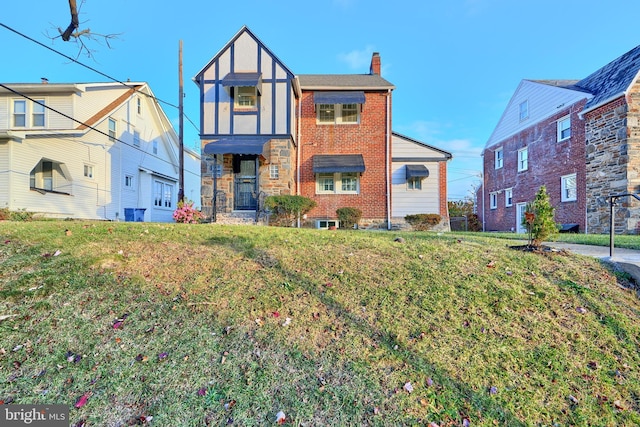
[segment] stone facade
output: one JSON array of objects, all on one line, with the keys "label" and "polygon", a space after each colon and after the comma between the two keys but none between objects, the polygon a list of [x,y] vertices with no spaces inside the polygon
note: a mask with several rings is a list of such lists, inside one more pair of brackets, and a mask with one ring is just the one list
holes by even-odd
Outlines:
[{"label": "stone facade", "polygon": [[[593,233],[610,233],[610,209],[609,196],[620,194],[640,192],[640,135],[639,116],[640,86],[635,84],[629,96],[630,105],[624,96],[585,114],[586,144],[587,208],[588,232]],[[639,230],[640,218],[640,203],[630,197],[619,198],[615,210],[614,229],[616,233],[637,234]]]}]

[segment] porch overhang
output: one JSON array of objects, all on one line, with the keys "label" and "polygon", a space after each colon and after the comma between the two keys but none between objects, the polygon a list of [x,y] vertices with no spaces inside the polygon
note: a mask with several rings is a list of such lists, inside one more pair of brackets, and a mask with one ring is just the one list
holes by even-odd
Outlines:
[{"label": "porch overhang", "polygon": [[252,155],[260,155],[268,159],[268,146],[269,138],[251,137],[253,138],[225,138],[207,143],[203,149],[203,153],[208,155],[225,154]]},{"label": "porch overhang", "polygon": [[429,177],[429,170],[423,165],[406,165],[406,179],[417,178],[423,179]]},{"label": "porch overhang", "polygon": [[334,155],[315,155],[313,158],[313,173],[343,173],[354,172],[361,173],[365,171],[365,166],[363,156],[360,154],[338,154]]}]

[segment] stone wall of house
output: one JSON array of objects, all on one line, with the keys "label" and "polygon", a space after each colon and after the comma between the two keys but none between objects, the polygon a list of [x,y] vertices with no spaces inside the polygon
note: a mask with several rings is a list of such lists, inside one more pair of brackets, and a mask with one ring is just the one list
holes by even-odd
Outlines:
[{"label": "stone wall of house", "polygon": [[[638,123],[640,115],[638,111],[640,93],[636,84],[630,96],[632,103],[628,104],[624,96],[597,109],[585,114],[585,132],[587,187],[587,213],[588,233],[610,233],[610,209],[609,196],[613,195],[638,192],[640,164],[640,127]],[[631,198],[621,198],[616,206],[615,213],[614,229],[616,233],[637,234],[640,214],[640,204]]]}]

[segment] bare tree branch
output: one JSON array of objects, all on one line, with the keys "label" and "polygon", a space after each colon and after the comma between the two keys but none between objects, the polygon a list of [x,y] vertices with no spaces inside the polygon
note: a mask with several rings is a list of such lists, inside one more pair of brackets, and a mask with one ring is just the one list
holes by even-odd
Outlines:
[{"label": "bare tree branch", "polygon": [[79,23],[77,7],[76,0],[69,0],[69,4],[71,17],[71,22],[65,31],[61,35],[63,41],[69,41],[74,31],[79,27]]}]

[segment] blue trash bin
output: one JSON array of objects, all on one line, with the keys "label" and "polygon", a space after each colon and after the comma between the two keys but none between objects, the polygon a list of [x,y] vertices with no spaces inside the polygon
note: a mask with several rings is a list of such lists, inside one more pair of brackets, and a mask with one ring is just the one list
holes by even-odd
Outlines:
[{"label": "blue trash bin", "polygon": [[137,222],[144,222],[144,214],[146,209],[144,208],[138,208],[134,210],[134,221]]},{"label": "blue trash bin", "polygon": [[128,222],[133,222],[134,220],[134,208],[126,208],[124,209],[125,215],[125,221]]}]

